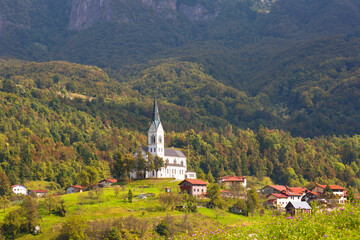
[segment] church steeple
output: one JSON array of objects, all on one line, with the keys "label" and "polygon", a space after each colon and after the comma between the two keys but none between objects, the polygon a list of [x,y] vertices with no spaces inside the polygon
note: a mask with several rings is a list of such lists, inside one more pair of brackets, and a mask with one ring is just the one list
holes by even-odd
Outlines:
[{"label": "church steeple", "polygon": [[160,119],[160,117],[159,112],[157,104],[157,100],[155,98],[154,100],[153,112],[152,123],[154,123],[156,127],[156,130],[161,122]]},{"label": "church steeple", "polygon": [[157,103],[157,102],[156,98],[154,101],[153,112],[152,120],[148,131],[148,142],[149,152],[153,154],[154,156],[157,155],[163,158],[165,149],[164,148],[164,131],[160,120],[160,116]]}]

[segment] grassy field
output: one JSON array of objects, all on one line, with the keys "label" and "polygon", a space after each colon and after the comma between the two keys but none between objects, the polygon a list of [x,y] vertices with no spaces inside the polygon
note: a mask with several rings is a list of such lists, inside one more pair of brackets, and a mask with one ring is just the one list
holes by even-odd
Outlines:
[{"label": "grassy field", "polygon": [[[59,232],[63,222],[75,215],[79,215],[86,219],[89,223],[94,222],[97,226],[105,225],[120,218],[124,219],[132,216],[136,218],[139,223],[143,222],[148,226],[140,238],[147,239],[161,238],[154,231],[155,226],[163,219],[173,224],[174,239],[319,239],[323,238],[330,239],[360,239],[360,207],[356,205],[349,205],[343,208],[330,212],[305,213],[294,218],[283,216],[285,215],[275,216],[272,211],[267,211],[261,216],[257,214],[251,217],[234,214],[226,210],[210,209],[203,207],[198,207],[198,213],[187,213],[169,210],[163,211],[157,209],[160,205],[157,195],[163,192],[165,187],[170,187],[174,193],[178,192],[178,181],[160,180],[139,180],[141,181],[121,182],[114,186],[105,188],[100,202],[96,201],[89,204],[80,204],[82,196],[88,196],[87,192],[64,195],[60,196],[65,202],[67,212],[65,218],[42,211],[41,227],[42,232],[39,236],[25,235],[19,239],[55,239],[59,236]],[[130,189],[134,194],[133,203],[124,202],[122,195],[126,196]],[[138,200],[137,196],[142,193],[154,193],[156,197]],[[20,207],[15,205],[5,210],[9,212]],[[115,187],[121,189],[117,197],[114,191]],[[33,186],[46,186],[39,182],[34,182]],[[5,215],[1,210],[0,221]]]}]

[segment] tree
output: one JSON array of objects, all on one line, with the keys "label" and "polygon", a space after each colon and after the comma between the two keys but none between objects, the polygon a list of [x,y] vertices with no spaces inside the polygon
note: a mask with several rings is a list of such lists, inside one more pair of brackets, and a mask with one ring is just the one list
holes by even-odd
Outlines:
[{"label": "tree", "polygon": [[38,202],[37,201],[36,199],[30,196],[26,196],[22,204],[22,208],[23,214],[25,218],[25,227],[28,233],[34,230],[35,226],[37,226],[39,222]]},{"label": "tree", "polygon": [[82,240],[85,239],[85,235],[84,233],[87,227],[87,220],[79,216],[71,216],[62,224],[61,233],[66,239],[78,240]]},{"label": "tree", "polygon": [[130,190],[129,189],[128,196],[128,200],[131,204],[132,203],[133,195],[132,191]]},{"label": "tree", "polygon": [[7,197],[8,196],[1,196],[0,199],[0,204],[3,208],[5,214],[5,210],[7,206],[8,207],[10,203],[10,202]]},{"label": "tree", "polygon": [[210,183],[214,183],[215,181],[215,180],[212,175],[211,171],[210,169],[207,175],[207,179],[209,182]]},{"label": "tree", "polygon": [[0,174],[0,196],[7,195],[9,195],[11,193],[10,182],[5,172],[3,170]]},{"label": "tree", "polygon": [[215,184],[210,184],[207,189],[207,197],[210,198],[209,207],[212,208],[217,207],[222,208],[223,202],[222,204],[222,200],[220,196],[220,187],[218,184],[214,183]]},{"label": "tree", "polygon": [[355,198],[354,193],[352,189],[353,188],[349,188],[348,193],[348,200],[350,203],[354,202]]},{"label": "tree", "polygon": [[119,151],[115,153],[113,157],[114,161],[114,163],[112,171],[113,175],[117,178],[124,177],[128,177],[128,174],[133,170],[134,166],[134,158],[132,154],[126,154],[124,155]]},{"label": "tree", "polygon": [[117,186],[113,188],[115,196],[117,197],[120,191],[120,187]]},{"label": "tree", "polygon": [[7,214],[4,219],[1,227],[2,233],[7,239],[13,239],[20,233],[22,229],[21,228],[23,223],[23,219],[21,215],[21,211],[19,208],[18,210],[12,211]]},{"label": "tree", "polygon": [[48,215],[51,215],[52,209],[56,204],[55,200],[52,196],[48,194],[45,198],[45,199],[44,203],[46,208],[48,212]]},{"label": "tree", "polygon": [[332,190],[328,184],[325,188],[323,193],[324,193],[326,199],[330,199],[334,197],[333,191]]},{"label": "tree", "polygon": [[156,173],[156,177],[159,177],[157,176],[158,172],[159,170],[160,172],[161,168],[165,167],[166,164],[165,163],[164,159],[156,155],[154,158],[154,169]]},{"label": "tree", "polygon": [[146,164],[144,178],[146,178],[145,174],[146,174],[147,171],[153,171],[155,168],[154,160],[154,156],[149,152],[147,152],[147,155]]},{"label": "tree", "polygon": [[146,160],[142,155],[140,151],[139,151],[135,160],[135,169],[137,177],[139,178],[139,176],[143,176],[145,179],[146,169]]},{"label": "tree", "polygon": [[247,196],[246,202],[248,211],[248,213],[249,211],[252,215],[254,212],[258,207],[259,200],[258,195],[255,189],[253,187],[252,189],[248,191]]}]

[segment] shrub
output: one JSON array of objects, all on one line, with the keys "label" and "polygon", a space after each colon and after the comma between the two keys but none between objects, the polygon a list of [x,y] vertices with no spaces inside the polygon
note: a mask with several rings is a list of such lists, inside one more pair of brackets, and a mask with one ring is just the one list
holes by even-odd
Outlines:
[{"label": "shrub", "polygon": [[170,228],[167,222],[168,221],[162,220],[159,225],[158,224],[155,230],[160,236],[162,236],[169,237],[170,235]]}]

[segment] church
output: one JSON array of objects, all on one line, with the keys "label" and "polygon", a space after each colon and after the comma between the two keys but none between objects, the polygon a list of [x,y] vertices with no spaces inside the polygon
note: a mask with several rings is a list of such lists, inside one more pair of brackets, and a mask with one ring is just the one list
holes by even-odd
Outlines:
[{"label": "church", "polygon": [[[192,179],[196,179],[196,172],[187,171],[187,159],[183,152],[179,150],[172,148],[164,148],[164,130],[160,120],[160,116],[156,100],[154,100],[153,115],[151,123],[148,132],[148,147],[143,146],[142,145],[134,155],[136,159],[138,152],[141,152],[142,156],[146,157],[148,151],[154,156],[158,156],[164,159],[165,165],[161,170],[156,173],[155,171],[150,171],[146,172],[145,177],[148,178],[173,178],[177,180]],[[130,173],[130,178],[137,178],[136,172]]]}]

